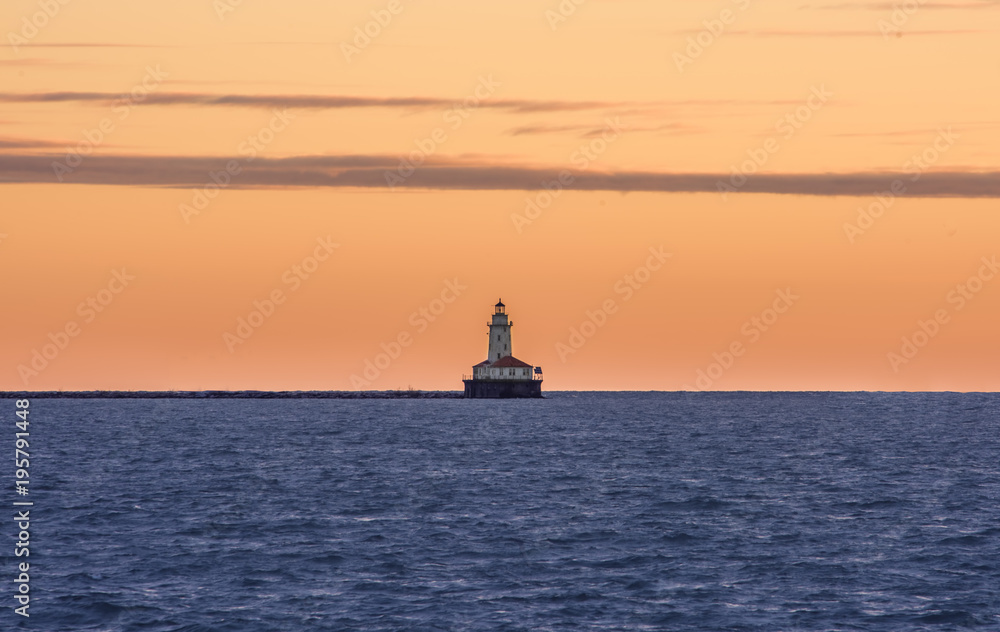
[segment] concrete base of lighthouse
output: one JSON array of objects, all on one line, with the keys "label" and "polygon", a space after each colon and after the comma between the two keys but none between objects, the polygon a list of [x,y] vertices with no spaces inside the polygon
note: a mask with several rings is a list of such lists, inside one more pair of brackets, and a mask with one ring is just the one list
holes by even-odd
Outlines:
[{"label": "concrete base of lighthouse", "polygon": [[542,380],[483,380],[467,379],[463,381],[465,385],[464,398],[542,398],[541,386]]}]

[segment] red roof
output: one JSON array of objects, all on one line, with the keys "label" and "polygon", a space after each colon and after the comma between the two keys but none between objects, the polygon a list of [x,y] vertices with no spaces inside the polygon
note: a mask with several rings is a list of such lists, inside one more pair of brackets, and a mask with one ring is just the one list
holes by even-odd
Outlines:
[{"label": "red roof", "polygon": [[511,356],[507,356],[495,362],[490,366],[499,368],[518,367],[525,367],[530,368],[533,366]]},{"label": "red roof", "polygon": [[490,364],[489,360],[488,359],[474,366],[473,368],[477,368],[482,367],[489,366]]}]

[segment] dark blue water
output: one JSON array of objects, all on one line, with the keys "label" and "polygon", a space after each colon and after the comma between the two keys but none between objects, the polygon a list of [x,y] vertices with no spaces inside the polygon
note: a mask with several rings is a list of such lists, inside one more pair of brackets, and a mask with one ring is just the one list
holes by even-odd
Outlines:
[{"label": "dark blue water", "polygon": [[[33,472],[32,629],[50,631],[537,630],[1000,630],[1000,396],[944,394],[744,394],[552,394],[544,401],[136,400],[33,400]],[[11,606],[13,527],[7,524],[2,600]],[[0,628],[25,623],[6,609],[0,612]]]}]

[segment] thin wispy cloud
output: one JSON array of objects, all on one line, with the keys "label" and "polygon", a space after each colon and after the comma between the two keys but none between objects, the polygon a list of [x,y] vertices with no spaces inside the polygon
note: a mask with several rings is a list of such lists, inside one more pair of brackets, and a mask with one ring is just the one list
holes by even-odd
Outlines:
[{"label": "thin wispy cloud", "polygon": [[21,48],[176,48],[179,47],[175,45],[153,44],[141,44],[123,43],[101,42],[93,42],[91,43],[27,43],[18,45]]},{"label": "thin wispy cloud", "polygon": [[58,148],[64,147],[69,143],[62,143],[54,141],[30,139],[4,138],[0,137],[0,150],[7,149],[25,149]]},{"label": "thin wispy cloud", "polygon": [[[538,113],[604,110],[617,112],[646,111],[671,107],[697,106],[702,107],[714,106],[723,107],[733,105],[752,106],[793,105],[801,102],[793,99],[753,100],[721,99],[717,100],[639,101],[578,101],[531,99],[484,99],[474,104],[467,103],[464,98],[428,97],[377,97],[342,95],[263,95],[231,94],[225,95],[190,92],[157,92],[146,96],[143,101],[144,106],[181,106],[314,109],[380,108],[413,110],[461,108],[489,109],[519,113]],[[122,94],[103,92],[81,92],[62,91],[58,92],[15,93],[0,92],[0,103],[87,103],[110,104],[121,98]]]},{"label": "thin wispy cloud", "polygon": [[[556,134],[568,134],[583,138],[598,138],[607,132],[607,127],[596,127],[592,125],[555,125],[535,124],[516,127],[505,131],[506,135],[515,136]],[[670,135],[700,133],[702,129],[679,123],[639,126],[629,125],[624,128],[628,133],[641,132],[651,133],[662,132]]]},{"label": "thin wispy cloud", "polygon": [[595,127],[588,125],[526,125],[506,130],[505,134],[512,136],[567,133],[580,135],[591,131]]},{"label": "thin wispy cloud", "polygon": [[[746,193],[822,196],[870,196],[887,189],[896,178],[907,182],[906,197],[1000,198],[1000,172],[942,171],[923,174],[915,183],[911,174],[888,172],[789,174],[756,174],[740,189]],[[398,157],[385,155],[343,155],[339,156],[303,156],[278,159],[259,159],[245,165],[241,174],[233,179],[232,188],[386,188],[385,172],[398,166]],[[230,158],[167,156],[95,156],[89,156],[83,165],[64,177],[65,183],[178,188],[199,188],[207,185],[209,172],[222,168]],[[538,190],[558,175],[561,169],[496,163],[435,159],[429,161],[398,186],[415,189],[444,190]],[[717,193],[719,182],[728,179],[729,174],[670,173],[631,171],[578,173],[571,189],[581,191],[691,193]],[[52,165],[60,156],[0,154],[0,183],[51,183],[56,181]]]},{"label": "thin wispy cloud", "polygon": [[[466,105],[463,99],[453,99],[437,97],[382,97],[303,95],[220,95],[184,92],[150,94],[144,100],[144,105],[177,105],[312,109],[379,108],[425,109],[434,108],[472,107],[525,112],[579,111],[633,107],[639,104],[632,102],[531,100],[527,99],[507,99],[483,100],[473,105]],[[101,92],[48,92],[44,93],[0,93],[0,102],[15,103],[40,103],[85,102],[110,103],[120,98],[120,94]]]}]

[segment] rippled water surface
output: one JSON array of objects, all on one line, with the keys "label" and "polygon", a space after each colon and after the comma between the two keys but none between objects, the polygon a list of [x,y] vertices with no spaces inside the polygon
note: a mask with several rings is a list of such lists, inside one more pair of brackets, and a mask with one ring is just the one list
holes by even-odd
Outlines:
[{"label": "rippled water surface", "polygon": [[[37,399],[32,402],[32,586],[35,595],[27,628],[55,632],[71,630],[229,632],[320,630],[872,630],[1000,630],[1000,396],[944,394],[673,394],[555,393],[540,401],[390,400],[187,400]],[[10,601],[12,529],[5,527],[5,601]],[[25,624],[7,610],[0,626]]]}]

